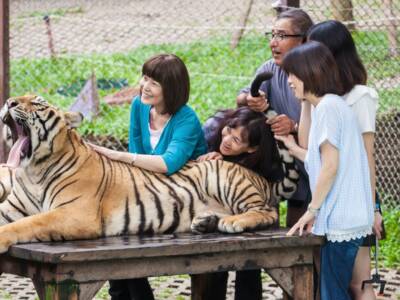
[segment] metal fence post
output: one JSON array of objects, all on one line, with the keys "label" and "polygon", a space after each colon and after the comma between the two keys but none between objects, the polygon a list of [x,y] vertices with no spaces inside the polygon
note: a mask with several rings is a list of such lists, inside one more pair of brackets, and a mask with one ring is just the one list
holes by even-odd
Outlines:
[{"label": "metal fence post", "polygon": [[[9,0],[2,0],[0,4],[0,44],[1,54],[0,63],[0,106],[3,106],[6,100],[9,96]],[[0,137],[0,158],[0,162],[5,162],[7,157],[7,152],[4,140]],[[2,123],[0,126],[0,135],[2,137]]]}]

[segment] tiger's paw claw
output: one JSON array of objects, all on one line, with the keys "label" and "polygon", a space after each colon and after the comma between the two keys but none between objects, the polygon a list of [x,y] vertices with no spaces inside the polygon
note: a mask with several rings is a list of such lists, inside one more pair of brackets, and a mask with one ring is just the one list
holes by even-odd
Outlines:
[{"label": "tiger's paw claw", "polygon": [[233,233],[240,233],[244,231],[246,229],[242,221],[236,217],[232,216],[228,216],[230,217],[225,217],[219,220],[218,226],[218,230],[222,232]]}]

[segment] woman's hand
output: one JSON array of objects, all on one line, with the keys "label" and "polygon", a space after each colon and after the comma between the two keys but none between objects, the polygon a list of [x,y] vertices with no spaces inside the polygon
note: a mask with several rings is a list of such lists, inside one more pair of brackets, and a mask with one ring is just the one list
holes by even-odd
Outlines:
[{"label": "woman's hand", "polygon": [[304,161],[307,153],[307,150],[306,150],[302,148],[297,144],[295,139],[293,135],[284,136],[278,135],[274,135],[275,139],[284,143],[284,145],[288,148],[289,154],[293,156],[302,161]]},{"label": "woman's hand", "polygon": [[211,152],[206,154],[205,154],[198,157],[196,161],[199,162],[201,162],[211,160],[222,160],[223,158],[222,154],[218,152]]},{"label": "woman's hand", "polygon": [[383,219],[381,213],[378,211],[376,211],[374,215],[374,218],[373,231],[378,239],[381,239],[382,237],[382,233],[383,229],[382,225],[383,223]]},{"label": "woman's hand", "polygon": [[[288,148],[289,152],[293,152],[293,151],[298,145],[293,135],[285,135],[287,136],[281,135],[274,135],[275,139],[284,143],[284,145]],[[291,153],[292,155],[294,154],[292,153]]]},{"label": "woman's hand", "polygon": [[291,120],[287,115],[283,114],[276,116],[269,119],[265,122],[271,126],[271,129],[275,135],[287,135],[295,131],[295,121]]},{"label": "woman's hand", "polygon": [[92,149],[98,153],[103,155],[111,159],[116,160],[120,160],[119,156],[119,152],[114,150],[110,149],[100,146],[91,143],[87,143]]},{"label": "woman's hand", "polygon": [[312,213],[308,211],[307,210],[304,214],[292,228],[287,232],[287,236],[291,236],[295,234],[298,229],[299,231],[299,236],[302,236],[304,228],[305,228],[307,233],[310,233],[315,220],[315,215]]}]

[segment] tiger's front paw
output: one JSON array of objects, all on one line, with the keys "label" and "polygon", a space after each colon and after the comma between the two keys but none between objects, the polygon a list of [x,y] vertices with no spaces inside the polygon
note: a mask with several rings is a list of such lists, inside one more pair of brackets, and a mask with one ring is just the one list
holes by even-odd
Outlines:
[{"label": "tiger's front paw", "polygon": [[3,253],[7,252],[10,246],[17,243],[17,242],[16,238],[10,238],[12,237],[8,235],[10,234],[2,233],[0,231],[0,254]]},{"label": "tiger's front paw", "polygon": [[246,229],[246,225],[243,219],[237,216],[226,216],[228,217],[221,218],[219,221],[218,226],[218,230],[222,232],[233,233],[240,233],[242,232]]},{"label": "tiger's front paw", "polygon": [[219,219],[217,215],[209,213],[205,213],[195,217],[192,221],[191,226],[191,231],[195,233],[201,233],[216,232]]}]

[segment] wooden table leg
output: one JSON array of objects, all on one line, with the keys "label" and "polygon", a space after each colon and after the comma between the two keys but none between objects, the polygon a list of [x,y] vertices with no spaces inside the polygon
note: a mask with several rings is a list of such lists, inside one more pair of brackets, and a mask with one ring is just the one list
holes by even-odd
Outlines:
[{"label": "wooden table leg", "polygon": [[293,281],[294,286],[293,289],[293,300],[309,300],[314,298],[313,277],[313,265],[304,265],[300,266],[293,267],[294,272]]},{"label": "wooden table leg", "polygon": [[283,299],[286,300],[309,300],[313,299],[313,265],[300,265],[298,266],[285,268],[267,269],[266,271],[276,283],[280,286],[283,291]]},{"label": "wooden table leg", "polygon": [[61,282],[44,282],[40,280],[33,280],[34,285],[40,299],[43,300],[89,300],[93,299],[97,292],[103,285],[105,281],[99,281],[80,283],[72,280],[68,280]]}]

